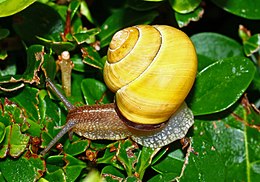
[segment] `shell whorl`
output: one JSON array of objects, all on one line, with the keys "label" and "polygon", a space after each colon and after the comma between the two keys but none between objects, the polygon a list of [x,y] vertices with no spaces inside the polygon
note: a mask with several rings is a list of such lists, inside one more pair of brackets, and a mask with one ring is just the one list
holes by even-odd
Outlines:
[{"label": "shell whorl", "polygon": [[130,121],[141,124],[157,124],[168,120],[184,101],[190,90],[194,82],[197,69],[197,59],[195,49],[192,43],[186,34],[179,30],[169,26],[161,25],[152,26],[146,25],[139,25],[122,30],[116,33],[113,38],[109,47],[108,54],[108,59],[104,68],[104,79],[107,85],[112,91],[116,92],[116,104],[121,113]]}]

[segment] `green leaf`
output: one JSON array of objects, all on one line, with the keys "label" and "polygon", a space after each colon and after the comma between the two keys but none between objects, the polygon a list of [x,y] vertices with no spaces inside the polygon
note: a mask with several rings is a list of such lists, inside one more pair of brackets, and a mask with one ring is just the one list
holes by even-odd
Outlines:
[{"label": "green leaf", "polygon": [[84,63],[88,65],[92,66],[96,68],[101,69],[104,67],[103,62],[102,63],[101,58],[98,52],[91,46],[86,46],[81,49],[83,54],[82,53],[83,61]]},{"label": "green leaf", "polygon": [[60,156],[54,156],[48,157],[47,162],[47,168],[49,172],[49,173],[46,174],[45,178],[52,181],[60,181],[60,179],[66,178],[66,181],[75,181],[78,177],[81,172],[82,169],[86,168],[86,163],[74,157],[69,155],[64,156],[58,155]]},{"label": "green leaf", "polygon": [[160,7],[162,4],[162,2],[163,0],[146,1],[144,0],[127,0],[127,5],[133,9],[139,11],[145,11],[154,9]]},{"label": "green leaf", "polygon": [[0,13],[0,17],[3,17],[12,15],[20,11],[21,11],[29,6],[37,0],[1,0],[0,3],[0,9],[1,9]]},{"label": "green leaf", "polygon": [[49,181],[53,181],[66,182],[66,176],[64,172],[63,173],[62,169],[60,169],[54,172],[47,173],[44,177],[45,179]]},{"label": "green leaf", "polygon": [[182,13],[175,12],[175,17],[177,21],[179,27],[181,28],[188,25],[191,21],[198,21],[202,16],[204,12],[204,10],[200,7],[197,8],[193,11],[189,13],[185,14],[180,14]]},{"label": "green leaf", "polygon": [[247,56],[251,56],[254,53],[258,51],[259,51],[260,47],[260,34],[256,34],[250,37],[250,38],[243,42],[243,45],[244,51]]},{"label": "green leaf", "polygon": [[110,92],[107,92],[107,88],[105,84],[104,83],[94,79],[90,79],[84,79],[81,84],[81,88],[87,105],[91,105],[96,104],[99,100],[100,102],[101,103],[108,103],[112,100],[112,96]]},{"label": "green leaf", "polygon": [[133,167],[132,167],[136,160],[137,160],[137,156],[135,155],[134,154],[134,150],[136,149],[131,140],[128,139],[124,141],[121,141],[119,146],[119,150],[117,154],[117,157],[118,159],[124,167],[126,172],[128,176],[132,176],[132,175],[134,171]]},{"label": "green leaf", "polygon": [[43,44],[47,47],[48,47],[54,50],[57,54],[61,54],[64,51],[71,51],[75,49],[76,45],[73,43],[69,42],[57,41],[46,39],[42,37],[37,36],[37,37],[41,42]]},{"label": "green leaf", "polygon": [[1,121],[0,124],[0,145],[3,140],[5,136],[6,131],[5,126]]},{"label": "green leaf", "polygon": [[99,32],[99,29],[95,28],[89,30],[78,32],[80,33],[73,34],[73,38],[76,40],[77,44],[81,44],[85,43],[90,44],[94,42],[95,42],[96,38],[95,40],[95,34],[96,36]]},{"label": "green leaf", "polygon": [[201,1],[202,0],[169,0],[170,3],[172,8],[177,12],[183,14],[189,13],[195,10],[199,5]]},{"label": "green leaf", "polygon": [[7,51],[5,50],[0,50],[0,60],[3,60],[7,58],[8,56]]},{"label": "green leaf", "polygon": [[8,145],[10,146],[9,149],[9,154],[13,157],[17,157],[24,151],[26,147],[28,142],[29,142],[30,137],[26,135],[21,133],[20,128],[20,126],[16,124],[15,124],[11,126],[10,131],[9,141]]},{"label": "green leaf", "polygon": [[[153,165],[152,168],[156,171],[160,173],[164,176],[166,175],[171,177],[171,179],[173,179],[179,175],[181,171],[184,161],[184,156],[183,152],[179,149],[177,150],[175,150],[169,153],[168,154],[167,156],[160,161]],[[173,166],[171,167],[169,169],[169,166]]]},{"label": "green leaf", "polygon": [[22,76],[23,79],[27,82],[33,83],[34,82],[39,83],[39,78],[37,74],[37,73],[40,69],[40,67],[42,64],[44,60],[44,47],[41,45],[31,45],[27,50],[27,66],[25,71]]},{"label": "green leaf", "polygon": [[80,7],[80,11],[82,15],[86,17],[88,21],[89,21],[93,24],[94,23],[94,19],[93,18],[86,2],[85,1],[81,1]]},{"label": "green leaf", "polygon": [[2,171],[3,176],[5,179],[5,180],[9,182],[14,181],[36,181],[42,174],[41,170],[42,172],[44,169],[44,163],[41,159],[37,158],[33,159],[31,157],[28,161],[28,159],[24,157],[20,157],[19,159],[15,160],[14,160],[10,158],[6,158],[5,160],[1,160],[0,163],[0,171]]},{"label": "green leaf", "polygon": [[148,24],[152,22],[154,18],[158,16],[158,12],[154,11],[143,11],[145,12],[136,11],[129,9],[121,9],[112,14],[103,24],[101,27],[101,31],[99,35],[100,39],[101,47],[104,47],[108,45],[111,40],[114,33],[119,30],[126,27],[138,24]]},{"label": "green leaf", "polygon": [[193,35],[191,38],[192,41],[195,46],[197,54],[198,54],[198,70],[200,71],[209,65],[215,62],[216,61],[230,57],[239,56],[244,56],[243,52],[242,47],[238,42],[230,38],[220,34],[206,32],[208,33],[201,33]]},{"label": "green leaf", "polygon": [[65,167],[64,166],[64,170],[66,175],[66,181],[75,181],[78,177],[83,169],[86,168],[86,163],[80,160],[69,155],[66,155],[64,159],[65,162],[67,163]]},{"label": "green leaf", "polygon": [[103,156],[97,159],[97,164],[107,164],[107,165],[112,167],[112,166],[118,169],[123,170],[124,170],[124,167],[119,162],[116,158],[115,155],[116,157],[116,150],[111,151],[112,148],[113,150],[113,147],[117,148],[118,146],[118,142],[116,142],[116,145],[112,144],[113,145],[109,146],[106,148],[104,153]]},{"label": "green leaf", "polygon": [[3,141],[1,145],[0,154],[0,158],[1,158],[5,157],[8,152],[9,154],[9,155],[13,157],[17,157],[21,155],[24,151],[25,150],[28,143],[30,137],[26,135],[21,133],[20,128],[21,127],[17,124],[12,124],[14,125],[7,126],[6,129],[5,139]]},{"label": "green leaf", "polygon": [[[232,180],[225,179],[225,162],[222,157],[220,153],[211,142],[210,138],[207,138],[206,133],[203,133],[203,135],[198,135],[193,137],[192,147],[194,148],[195,153],[191,153],[189,159],[189,163],[185,169],[184,174],[181,179],[181,181],[191,181],[196,180],[194,181],[200,180],[209,182],[220,181],[228,181]],[[229,170],[233,170],[232,168]]]},{"label": "green leaf", "polygon": [[87,69],[87,65],[83,63],[82,59],[83,58],[78,55],[73,55],[71,58],[72,61],[74,65],[73,70],[75,70],[81,72],[87,72],[86,69]]},{"label": "green leaf", "polygon": [[255,68],[253,63],[249,59],[242,57],[232,57],[230,58],[224,59],[214,63],[204,69],[198,73],[194,87],[194,88],[190,96],[190,100],[188,102],[189,107],[192,109],[194,115],[201,115],[210,114],[222,111],[228,108],[234,104],[241,96],[247,88],[251,82],[254,76],[255,72]]},{"label": "green leaf", "polygon": [[123,173],[114,167],[112,166],[105,166],[102,170],[102,174],[108,182],[110,181],[114,181],[114,179],[119,179],[117,180],[121,179],[122,180],[126,177],[122,174]]},{"label": "green leaf", "polygon": [[60,35],[61,31],[62,33],[64,28],[63,22],[60,16],[54,9],[47,5],[40,3],[36,2],[31,6],[23,11],[15,15],[15,17],[13,25],[14,29],[19,36],[25,41],[31,43],[36,43],[40,41],[38,40],[37,40],[36,36],[41,37],[43,37],[47,39],[52,38],[52,40],[57,41],[61,40]]},{"label": "green leaf", "polygon": [[258,20],[260,19],[260,1],[258,0],[244,1],[246,0],[227,0],[229,1],[223,0],[210,0],[214,3],[221,8],[231,13],[241,17],[249,19]]},{"label": "green leaf", "polygon": [[73,19],[74,16],[77,12],[80,6],[80,1],[71,1],[68,6],[68,11],[72,12],[71,13],[71,17],[69,18]]},{"label": "green leaf", "polygon": [[140,179],[142,179],[147,168],[151,165],[152,161],[152,159],[158,151],[157,149],[147,148],[149,147],[143,147],[140,153],[136,167],[136,172],[137,172]]},{"label": "green leaf", "polygon": [[38,102],[37,97],[38,89],[33,88],[29,87],[25,87],[20,93],[10,99],[11,100],[19,105],[19,107],[21,107],[26,110],[26,114],[28,118],[32,120],[37,122],[39,118],[38,107]]},{"label": "green leaf", "polygon": [[54,80],[56,73],[56,62],[53,57],[53,56],[49,54],[45,54],[44,57],[44,61],[41,67],[44,72],[45,72],[45,76],[51,79],[52,80]]},{"label": "green leaf", "polygon": [[206,120],[196,120],[195,122],[193,142],[193,148],[197,155],[191,153],[189,160],[189,164],[186,169],[183,180],[188,181],[196,179],[202,179],[205,181],[255,181],[260,177],[260,171],[258,170],[260,157],[259,153],[260,149],[259,143],[260,141],[260,135],[259,130],[253,126],[248,124],[250,122],[250,117],[251,113],[246,112],[248,111],[247,105],[238,105],[231,114],[220,117],[220,115],[215,115],[215,117],[211,117],[203,118]]},{"label": "green leaf", "polygon": [[44,47],[40,45],[31,45],[27,50],[27,65],[26,69],[22,75],[7,75],[9,76],[0,77],[0,86],[1,84],[0,90],[2,90],[6,92],[10,92],[21,88],[24,87],[24,83],[23,82],[32,84],[34,83],[39,84],[39,79],[38,74],[40,70],[40,68],[44,60],[43,57],[44,52]]},{"label": "green leaf", "polygon": [[90,143],[90,141],[88,140],[78,140],[74,142],[73,142],[68,145],[65,145],[64,148],[65,153],[70,154],[72,156],[74,156],[84,152],[88,147]]},{"label": "green leaf", "polygon": [[[0,40],[1,40],[9,36],[10,33],[8,29],[6,29],[0,28]],[[1,1],[0,3],[0,8],[1,6]]]}]

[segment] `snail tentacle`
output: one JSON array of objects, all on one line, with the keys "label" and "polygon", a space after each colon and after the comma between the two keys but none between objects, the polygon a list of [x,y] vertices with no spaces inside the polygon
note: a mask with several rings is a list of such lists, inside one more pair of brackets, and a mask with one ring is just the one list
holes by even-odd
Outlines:
[{"label": "snail tentacle", "polygon": [[51,141],[48,145],[40,154],[43,156],[58,142],[61,137],[62,137],[74,127],[75,127],[76,123],[76,122],[73,121],[75,120],[70,120],[70,121],[66,123],[66,124],[61,130]]}]

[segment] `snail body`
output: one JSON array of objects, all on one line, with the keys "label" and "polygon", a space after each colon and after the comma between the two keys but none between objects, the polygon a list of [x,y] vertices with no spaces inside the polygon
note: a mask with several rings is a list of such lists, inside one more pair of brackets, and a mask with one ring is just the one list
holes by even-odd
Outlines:
[{"label": "snail body", "polygon": [[140,25],[121,30],[114,35],[110,44],[108,52],[108,60],[105,65],[104,70],[104,79],[108,87],[115,92],[115,103],[100,105],[76,107],[69,103],[63,95],[62,96],[53,83],[47,78],[47,84],[58,96],[67,108],[68,112],[67,120],[66,124],[60,132],[42,152],[43,156],[67,131],[72,131],[81,136],[94,140],[98,139],[117,140],[129,137],[141,145],[153,148],[159,148],[185,136],[189,129],[194,124],[193,114],[184,101],[192,86],[195,79],[197,68],[197,59],[194,47],[187,35],[173,27],[161,25],[154,26],[144,25]]}]

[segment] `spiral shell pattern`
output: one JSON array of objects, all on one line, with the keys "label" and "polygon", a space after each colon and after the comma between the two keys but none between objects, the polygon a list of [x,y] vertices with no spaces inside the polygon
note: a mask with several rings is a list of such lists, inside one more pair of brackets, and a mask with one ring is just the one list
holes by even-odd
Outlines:
[{"label": "spiral shell pattern", "polygon": [[124,117],[133,122],[141,124],[157,124],[168,120],[174,112],[178,109],[185,99],[191,89],[194,82],[197,70],[197,58],[195,49],[191,41],[187,35],[178,29],[164,25],[138,25],[121,30],[114,35],[109,46],[107,61],[104,68],[104,79],[108,87],[117,94],[115,97],[117,106]]}]

